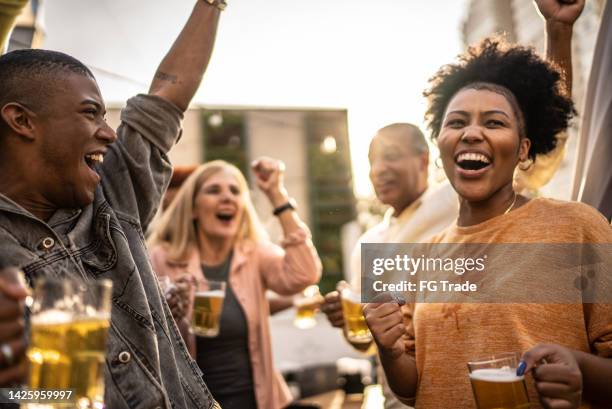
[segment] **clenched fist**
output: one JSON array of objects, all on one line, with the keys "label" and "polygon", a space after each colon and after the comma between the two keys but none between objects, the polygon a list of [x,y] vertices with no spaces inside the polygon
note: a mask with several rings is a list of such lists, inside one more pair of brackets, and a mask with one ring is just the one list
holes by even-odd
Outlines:
[{"label": "clenched fist", "polygon": [[573,25],[580,15],[585,5],[585,0],[534,0],[539,11],[547,22],[556,22],[571,26]]},{"label": "clenched fist", "polygon": [[321,311],[325,313],[328,320],[333,327],[340,328],[344,328],[344,318],[340,296],[339,291],[333,291],[325,295],[323,304],[321,306]]},{"label": "clenched fist", "polygon": [[275,208],[287,202],[288,196],[283,181],[285,166],[283,162],[279,160],[267,157],[261,157],[252,162],[251,166],[257,186],[264,192]]},{"label": "clenched fist", "polygon": [[369,303],[364,306],[363,311],[367,324],[374,338],[380,353],[386,355],[391,358],[396,358],[405,353],[405,348],[402,336],[406,333],[406,329],[403,316],[400,305],[392,300],[389,295],[389,300],[379,300],[383,303]]}]

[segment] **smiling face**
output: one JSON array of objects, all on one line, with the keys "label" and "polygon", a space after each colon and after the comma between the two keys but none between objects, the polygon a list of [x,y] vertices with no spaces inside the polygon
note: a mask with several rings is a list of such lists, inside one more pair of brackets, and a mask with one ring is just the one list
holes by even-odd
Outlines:
[{"label": "smiling face", "polygon": [[223,169],[207,178],[197,192],[195,197],[193,213],[199,230],[210,239],[234,240],[236,239],[244,217],[244,198],[242,190],[238,181],[231,171],[227,169]]},{"label": "smiling face", "polygon": [[104,104],[95,80],[85,75],[70,74],[54,85],[58,88],[52,98],[52,103],[34,118],[36,133],[36,151],[32,160],[31,174],[25,179],[36,181],[35,186],[45,201],[58,208],[81,208],[93,202],[95,188],[101,179],[94,167],[102,162],[108,144],[116,141],[116,134],[104,120],[105,112]]},{"label": "smiling face", "polygon": [[514,171],[519,161],[527,158],[530,142],[527,138],[519,136],[519,121],[508,99],[499,93],[484,89],[467,89],[460,90],[449,102],[438,138],[438,145],[445,172],[450,182],[461,197],[471,202],[478,202],[489,199],[503,188],[512,186]]},{"label": "smiling face", "polygon": [[427,174],[428,152],[420,153],[415,152],[409,134],[387,131],[382,131],[375,136],[370,145],[369,155],[370,171],[369,175],[377,197],[381,202],[394,208],[397,215],[420,196],[427,187]]}]

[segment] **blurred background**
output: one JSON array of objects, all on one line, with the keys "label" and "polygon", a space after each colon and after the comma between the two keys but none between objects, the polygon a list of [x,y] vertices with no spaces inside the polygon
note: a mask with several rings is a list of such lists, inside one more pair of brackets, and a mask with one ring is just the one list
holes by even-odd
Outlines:
[{"label": "blurred background", "polygon": [[[504,33],[509,40],[533,46],[542,53],[544,46],[544,25],[531,0],[433,0],[429,1],[367,0],[232,0],[222,17],[215,52],[203,84],[185,117],[183,138],[170,155],[174,165],[189,165],[220,158],[230,161],[249,175],[249,162],[263,154],[284,160],[287,165],[286,186],[298,203],[300,216],[307,222],[324,265],[321,292],[328,292],[347,274],[345,270],[351,248],[361,233],[377,222],[385,209],[375,201],[368,178],[367,145],[377,129],[391,122],[412,122],[424,129],[422,120],[426,105],[422,93],[430,76],[443,64],[450,62],[468,46],[493,33]],[[146,92],[155,69],[191,11],[194,0],[155,1],[145,0],[32,0],[18,21],[8,48],[40,47],[63,51],[80,59],[94,71],[109,109],[108,118],[113,127],[119,124],[119,113],[127,98],[139,92]],[[271,317],[277,366],[291,375],[306,367],[325,368],[342,356],[358,356],[321,315],[315,328],[301,331],[292,325],[293,315],[290,311]],[[589,0],[574,30],[574,97],[580,113],[605,0]],[[577,122],[569,135],[566,157],[553,179],[538,194],[569,200],[576,154]],[[273,239],[281,235],[264,195],[253,192],[255,205]],[[442,180],[441,171],[432,167],[432,184]],[[319,383],[336,382],[319,369]],[[306,382],[297,382],[303,397],[321,390],[304,391]],[[437,152],[432,145],[432,166]]]}]

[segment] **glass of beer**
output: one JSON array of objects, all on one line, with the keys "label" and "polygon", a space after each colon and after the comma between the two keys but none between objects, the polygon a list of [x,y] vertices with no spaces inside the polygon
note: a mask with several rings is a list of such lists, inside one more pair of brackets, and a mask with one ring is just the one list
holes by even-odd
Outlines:
[{"label": "glass of beer", "polygon": [[195,295],[192,319],[192,331],[195,335],[209,338],[216,337],[219,333],[221,314],[226,291],[226,281],[203,280],[199,282]]},{"label": "glass of beer", "polygon": [[518,353],[503,353],[468,362],[469,375],[476,403],[478,409],[521,409],[530,407],[525,383],[524,376],[517,376],[516,371],[520,358]]},{"label": "glass of beer", "polygon": [[345,324],[346,337],[348,341],[354,344],[366,344],[372,342],[372,336],[366,323],[364,315],[363,315],[361,302],[359,294],[350,288],[346,287],[341,290],[341,301]]},{"label": "glass of beer", "polygon": [[297,328],[304,329],[312,328],[316,325],[316,321],[315,317],[316,313],[323,301],[323,298],[317,285],[312,285],[308,287],[301,293],[294,298],[294,305],[296,308],[296,316],[294,320],[294,324]]},{"label": "glass of beer", "polygon": [[112,284],[108,279],[80,285],[73,281],[44,278],[36,282],[32,307],[30,345],[26,355],[29,361],[29,389],[49,389],[72,390],[69,404],[55,404],[51,405],[29,404],[25,408],[70,408],[87,409],[104,407],[104,373],[107,336],[110,322]]}]

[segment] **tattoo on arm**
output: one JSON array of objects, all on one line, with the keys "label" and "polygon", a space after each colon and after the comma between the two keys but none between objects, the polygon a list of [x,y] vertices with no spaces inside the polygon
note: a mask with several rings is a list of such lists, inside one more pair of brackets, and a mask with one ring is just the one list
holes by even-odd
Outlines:
[{"label": "tattoo on arm", "polygon": [[170,74],[160,71],[158,71],[155,76],[155,78],[160,80],[169,82],[173,84],[176,84],[178,80],[178,76]]}]

